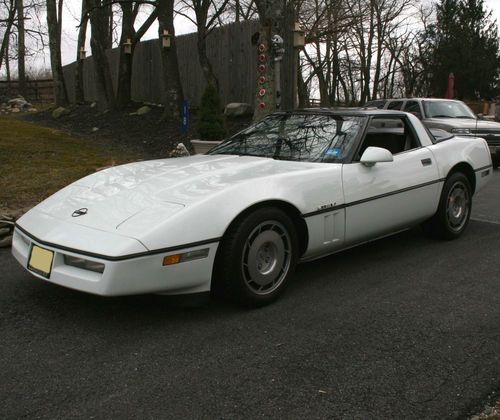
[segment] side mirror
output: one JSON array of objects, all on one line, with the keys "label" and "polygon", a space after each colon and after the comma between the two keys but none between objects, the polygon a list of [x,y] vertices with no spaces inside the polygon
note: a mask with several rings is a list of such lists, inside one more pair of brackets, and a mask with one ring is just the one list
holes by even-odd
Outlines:
[{"label": "side mirror", "polygon": [[483,119],[484,115],[483,113],[478,113],[477,115],[476,113],[476,117],[479,119]]},{"label": "side mirror", "polygon": [[366,149],[361,157],[360,162],[367,167],[371,167],[375,165],[375,163],[386,162],[393,162],[393,157],[392,153],[388,150],[383,148],[377,147],[373,147],[371,146]]}]

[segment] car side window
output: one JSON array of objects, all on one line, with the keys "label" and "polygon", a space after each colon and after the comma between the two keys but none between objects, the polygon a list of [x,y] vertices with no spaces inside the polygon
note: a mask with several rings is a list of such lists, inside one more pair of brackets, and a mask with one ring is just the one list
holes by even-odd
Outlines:
[{"label": "car side window", "polygon": [[411,125],[404,116],[376,116],[371,119],[364,138],[356,155],[354,161],[359,161],[365,150],[369,147],[380,147],[388,150],[394,155],[412,150],[421,147],[421,145]]},{"label": "car side window", "polygon": [[384,108],[384,106],[386,102],[385,100],[373,100],[375,101],[370,101],[365,104],[364,107],[365,108],[375,108],[380,109]]},{"label": "car side window", "polygon": [[419,102],[415,101],[408,101],[405,106],[404,111],[411,113],[412,113],[420,118],[422,117],[422,113],[421,111]]},{"label": "car side window", "polygon": [[402,109],[403,101],[392,101],[394,102],[390,102],[387,108],[387,109],[394,110],[400,110]]}]

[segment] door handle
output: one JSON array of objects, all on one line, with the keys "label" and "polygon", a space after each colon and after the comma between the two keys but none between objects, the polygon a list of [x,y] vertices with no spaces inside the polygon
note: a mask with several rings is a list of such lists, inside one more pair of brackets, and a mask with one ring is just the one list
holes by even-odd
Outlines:
[{"label": "door handle", "polygon": [[427,159],[422,159],[421,162],[423,166],[428,166],[432,164],[432,160],[429,158],[425,158]]}]

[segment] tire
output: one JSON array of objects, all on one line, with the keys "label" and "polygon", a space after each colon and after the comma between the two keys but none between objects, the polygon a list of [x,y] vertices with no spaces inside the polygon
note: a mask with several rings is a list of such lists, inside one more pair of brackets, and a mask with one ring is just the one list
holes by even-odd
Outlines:
[{"label": "tire", "polygon": [[500,165],[500,158],[495,158],[492,160],[493,168],[495,169],[499,167]]},{"label": "tire", "polygon": [[298,254],[298,243],[297,234],[292,220],[285,212],[276,208],[267,207],[258,209],[233,224],[225,235],[218,251],[215,264],[213,284],[212,288],[215,296],[232,299],[249,306],[262,306],[274,301],[283,291],[296,266]]},{"label": "tire", "polygon": [[441,195],[437,212],[432,218],[423,224],[423,230],[432,237],[449,240],[455,239],[459,237],[467,227],[471,214],[472,194],[472,190],[469,182],[466,176],[460,172],[455,172],[449,176],[445,182]]}]

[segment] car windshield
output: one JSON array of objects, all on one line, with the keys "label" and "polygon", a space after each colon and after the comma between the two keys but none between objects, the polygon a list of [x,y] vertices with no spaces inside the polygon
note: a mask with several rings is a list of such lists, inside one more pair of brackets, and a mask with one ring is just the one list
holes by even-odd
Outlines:
[{"label": "car windshield", "polygon": [[476,119],[475,115],[469,107],[465,104],[461,102],[455,101],[424,101],[424,107],[425,113],[428,118],[455,118]]},{"label": "car windshield", "polygon": [[209,154],[228,154],[264,157],[276,159],[300,161],[317,161],[330,162],[341,161],[351,149],[358,134],[366,121],[366,117],[356,116],[344,116],[320,114],[274,114],[251,126],[247,129],[235,135],[210,151]]}]

